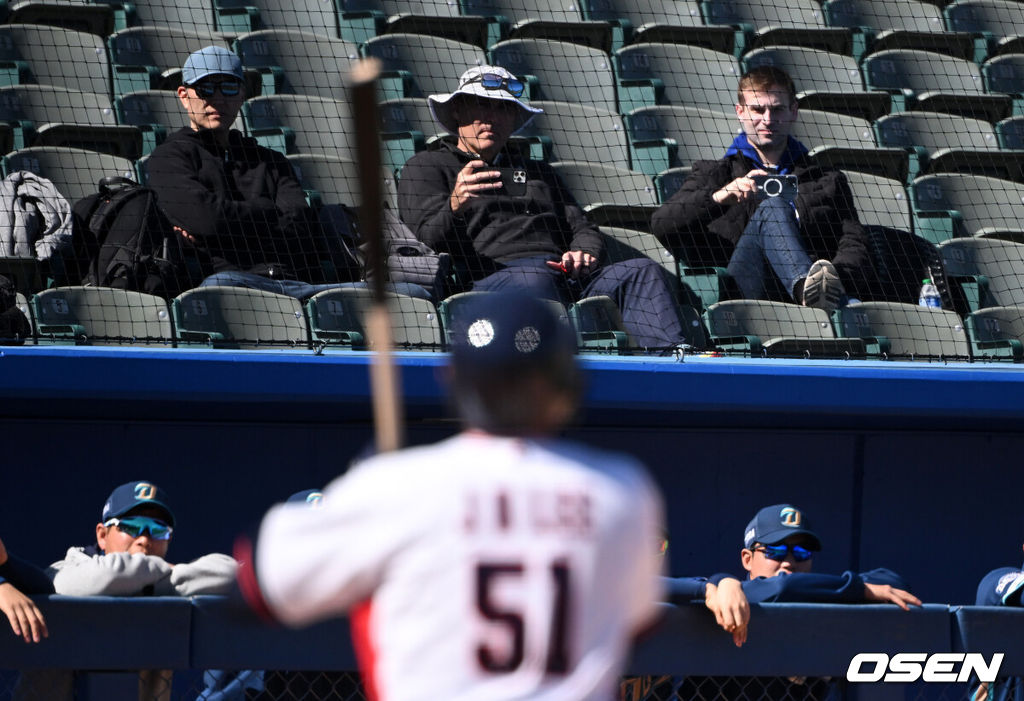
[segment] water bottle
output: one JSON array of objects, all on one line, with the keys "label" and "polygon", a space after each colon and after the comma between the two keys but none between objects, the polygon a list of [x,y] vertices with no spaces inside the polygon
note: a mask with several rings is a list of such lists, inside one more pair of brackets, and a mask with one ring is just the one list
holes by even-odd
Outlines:
[{"label": "water bottle", "polygon": [[941,296],[930,278],[925,278],[922,282],[919,298],[919,305],[925,307],[942,308]]}]

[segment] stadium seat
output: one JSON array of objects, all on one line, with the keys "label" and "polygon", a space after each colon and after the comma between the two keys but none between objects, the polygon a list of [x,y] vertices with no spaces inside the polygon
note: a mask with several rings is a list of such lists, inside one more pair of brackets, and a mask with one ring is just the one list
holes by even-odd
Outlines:
[{"label": "stadium seat", "polygon": [[188,32],[172,27],[151,26],[127,28],[107,37],[113,80],[113,95],[118,96],[131,92],[150,89],[175,90],[181,83],[181,67],[191,53],[206,46],[214,45],[230,48],[229,43],[217,34]]},{"label": "stadium seat", "polygon": [[609,22],[622,32],[625,43],[657,42],[691,44],[726,53],[732,53],[743,45],[743,33],[730,27],[705,25],[697,3],[693,0],[584,0],[582,6],[584,18]]},{"label": "stadium seat", "polygon": [[988,307],[1003,306],[1024,306],[1024,244],[991,238],[971,237],[951,240],[938,245],[951,286],[956,293],[955,300],[956,307],[964,314]]},{"label": "stadium seat", "polygon": [[866,344],[858,338],[836,338],[827,313],[823,309],[770,301],[744,299],[723,301],[711,305],[704,311],[704,319],[711,336],[710,342],[714,347],[755,356],[814,358],[835,358],[864,357],[867,352]]},{"label": "stadium seat", "polygon": [[568,307],[567,313],[568,318],[577,335],[577,345],[581,352],[627,353],[634,344],[624,325],[620,310],[609,296],[597,295],[582,299]]},{"label": "stadium seat", "polygon": [[278,94],[250,99],[243,104],[241,112],[247,134],[255,138],[263,145],[285,154],[300,153],[321,154],[350,159],[355,159],[356,144],[354,128],[347,101],[307,95]]},{"label": "stadium seat", "polygon": [[987,41],[989,55],[1024,51],[1024,6],[1014,0],[958,0],[947,4],[943,10],[947,26],[950,30],[979,34]]},{"label": "stadium seat", "polygon": [[345,100],[348,96],[346,78],[359,54],[358,46],[354,43],[309,32],[276,29],[252,32],[238,37],[234,43],[234,48],[246,69],[257,71],[261,77],[261,95],[288,93],[316,96],[331,99]]},{"label": "stadium seat", "polygon": [[837,309],[832,316],[839,338],[859,338],[869,345],[876,347],[890,359],[970,359],[970,350],[962,320],[955,311],[895,302],[864,302]]},{"label": "stadium seat", "polygon": [[908,155],[903,149],[879,147],[875,141],[873,125],[867,119],[849,115],[801,108],[797,121],[793,125],[791,134],[809,148],[809,157],[819,164],[845,170],[865,172],[905,182],[908,168]]},{"label": "stadium seat", "polygon": [[935,112],[911,111],[888,115],[877,120],[874,126],[879,145],[904,149],[909,155],[908,183],[921,174],[942,172],[971,173],[1018,181],[1024,176],[1024,151],[1013,151],[1000,149],[996,133],[988,121]]},{"label": "stadium seat", "polygon": [[440,139],[453,137],[434,119],[426,98],[397,98],[380,102],[379,109],[383,155],[385,162],[396,166],[398,170],[416,153],[432,146]]},{"label": "stadium seat", "polygon": [[570,3],[559,4],[548,0],[460,0],[462,14],[488,18],[497,27],[488,38],[489,46],[506,39],[533,38],[578,43],[607,53],[622,43],[621,30],[616,37],[611,23],[594,19],[585,19],[578,4]]},{"label": "stadium seat", "polygon": [[744,30],[747,38],[746,49],[770,45],[794,45],[810,47],[838,53],[852,54],[853,48],[852,30],[841,27],[827,27],[820,3],[815,0],[728,0],[702,0],[700,4],[705,21],[709,25],[729,25]]},{"label": "stadium seat", "polygon": [[[447,343],[451,343],[451,336],[455,315],[459,313],[459,309],[469,302],[482,296],[497,293],[489,291],[470,291],[453,294],[447,297],[437,306],[442,327]],[[564,306],[558,300],[545,300],[550,304],[551,308],[565,324],[569,324],[568,314]]]},{"label": "stadium seat", "polygon": [[1024,230],[1024,185],[987,176],[964,174],[942,173],[919,177],[908,187],[914,219],[914,232],[936,244],[957,236],[996,235]]},{"label": "stadium seat", "polygon": [[49,179],[63,196],[72,204],[86,196],[98,192],[98,182],[102,177],[117,176],[136,179],[135,165],[131,160],[119,157],[81,149],[61,147],[31,147],[10,152],[3,159],[3,172],[7,174],[19,170],[29,171]]},{"label": "stadium seat", "polygon": [[543,113],[535,115],[529,124],[515,135],[512,139],[528,142],[533,158],[550,161],[578,159],[628,169],[630,164],[626,133],[622,118],[618,113],[586,105],[554,101],[532,101],[531,106],[543,109]]},{"label": "stadium seat", "polygon": [[1013,150],[1014,149],[1024,149],[1024,115],[1017,115],[997,122],[995,126],[995,132],[1001,148]]},{"label": "stadium seat", "polygon": [[651,107],[641,107],[630,112],[625,118],[632,156],[632,169],[652,175],[656,175],[670,168],[689,168],[697,160],[715,160],[722,158],[737,133],[738,123],[734,112],[730,114],[693,107],[669,105],[660,105]]},{"label": "stadium seat", "polygon": [[[322,292],[310,298],[306,304],[313,341],[325,344],[326,349],[341,347],[349,349],[361,349],[374,348],[366,332],[365,317],[373,299],[371,289],[361,288],[341,288]],[[426,299],[390,293],[386,297],[386,304],[391,317],[392,343],[396,350],[443,350],[444,344],[439,314],[433,303]]]},{"label": "stadium seat", "polygon": [[[300,182],[305,189],[314,193],[313,200],[322,205],[342,205],[346,207],[358,208],[360,204],[360,187],[358,179],[358,169],[355,161],[323,154],[296,154],[287,156]],[[395,209],[397,196],[395,178],[389,169],[383,168],[381,174],[385,204]]]},{"label": "stadium seat", "polygon": [[128,26],[166,26],[189,32],[194,32],[202,34],[214,33],[218,31],[214,16],[214,7],[213,0],[176,0],[172,3],[165,0],[95,0],[110,5],[126,13]]},{"label": "stadium seat", "polygon": [[583,161],[562,161],[551,164],[553,169],[587,215],[590,220],[600,226],[607,225],[645,229],[649,228],[650,217],[658,204],[653,184],[649,177],[641,173]]},{"label": "stadium seat", "polygon": [[803,47],[779,46],[753,50],[743,58],[744,71],[763,65],[773,65],[785,71],[794,79],[800,108],[840,113],[871,120],[889,112],[891,108],[891,97],[883,91],[865,89],[860,69],[856,61],[850,56]]},{"label": "stadium seat", "polygon": [[934,244],[905,230],[873,225],[866,226],[872,264],[875,272],[874,288],[866,300],[899,302],[911,304],[918,303],[923,279],[930,279],[940,293],[943,309],[955,307],[941,255]]},{"label": "stadium seat", "polygon": [[105,94],[87,93],[51,85],[16,85],[0,88],[0,120],[12,127],[13,149],[21,149],[30,146],[57,146],[79,148],[102,152],[134,160],[142,154],[143,138],[139,128],[118,124],[110,100]]},{"label": "stadium seat", "polygon": [[615,86],[615,78],[608,53],[575,43],[540,39],[512,39],[494,44],[489,53],[492,63],[503,67],[528,83],[529,100],[543,100],[582,103],[613,112],[619,112]]},{"label": "stadium seat", "polygon": [[320,0],[212,0],[219,32],[229,35],[240,35],[255,31],[271,29],[306,32],[333,38],[339,38],[338,14],[333,3]]},{"label": "stadium seat", "polygon": [[128,25],[124,11],[111,5],[94,3],[86,0],[18,0],[8,5],[7,22],[48,25],[89,33],[104,37]]},{"label": "stadium seat", "polygon": [[446,38],[486,48],[489,44],[489,23],[485,17],[462,16],[457,0],[337,0],[339,12],[341,38],[362,44],[375,35],[389,33],[417,33]]},{"label": "stadium seat", "polygon": [[1024,114],[1024,53],[1015,53],[996,56],[982,63],[981,69],[986,91],[990,93],[1004,93],[1012,96],[1012,114],[1017,115]]},{"label": "stadium seat", "polygon": [[149,345],[172,346],[174,341],[167,301],[159,297],[134,291],[97,287],[59,287],[41,291],[32,297],[31,302],[38,343],[90,345]]},{"label": "stadium seat", "polygon": [[482,49],[474,45],[438,37],[406,33],[392,33],[369,39],[363,46],[363,56],[380,59],[383,70],[379,86],[380,100],[408,97],[427,98],[430,94],[449,93],[456,87],[460,75],[470,68],[485,63],[485,55]]},{"label": "stadium seat", "polygon": [[936,3],[917,0],[902,0],[895,2],[888,0],[826,0],[823,4],[826,20],[830,26],[852,28],[861,35],[860,41],[855,34],[855,45],[861,43],[867,51],[879,51],[887,49],[919,49],[939,52],[969,60],[982,59],[986,49],[981,41],[976,43],[970,32],[957,32],[947,31],[941,8]]},{"label": "stadium seat", "polygon": [[211,346],[215,348],[303,349],[309,348],[308,328],[301,303],[292,297],[241,287],[207,286],[188,290],[172,300],[171,305],[176,337],[179,345]]},{"label": "stadium seat", "polygon": [[110,67],[103,39],[93,34],[44,25],[15,24],[0,26],[0,85],[13,85],[28,83],[52,85],[110,96],[111,92]]},{"label": "stadium seat", "polygon": [[[126,94],[115,98],[114,105],[118,123],[135,126],[143,134],[142,154],[148,154],[172,132],[189,126],[189,119],[176,93],[168,90],[145,90]],[[235,128],[242,128],[241,120],[237,118]]]},{"label": "stadium seat", "polygon": [[860,223],[866,226],[878,226],[913,231],[913,221],[910,204],[904,184],[898,180],[855,171],[846,171],[847,179],[854,197],[854,202]]},{"label": "stadium seat", "polygon": [[976,359],[1011,359],[1018,362],[1024,359],[1024,307],[1018,306],[1009,307],[991,307],[973,312],[964,319],[972,355]]},{"label": "stadium seat", "polygon": [[986,94],[979,66],[973,62],[933,52],[907,49],[893,49],[870,54],[863,59],[862,70],[866,86],[870,90],[884,90],[890,92],[893,100],[893,112],[907,109],[928,110],[958,114],[994,122],[1009,115],[1012,101],[1009,96],[1000,94]]},{"label": "stadium seat", "polygon": [[674,277],[677,273],[677,265],[674,257],[651,233],[639,230],[609,226],[599,227],[605,236],[605,247],[601,263],[611,263],[638,258],[647,257],[659,263]]},{"label": "stadium seat", "polygon": [[614,58],[618,83],[618,94],[622,114],[627,114],[636,108],[661,104],[696,107],[724,113],[735,113],[736,85],[740,75],[738,62],[732,55],[696,46],[662,43],[641,43],[629,45],[615,52]]}]

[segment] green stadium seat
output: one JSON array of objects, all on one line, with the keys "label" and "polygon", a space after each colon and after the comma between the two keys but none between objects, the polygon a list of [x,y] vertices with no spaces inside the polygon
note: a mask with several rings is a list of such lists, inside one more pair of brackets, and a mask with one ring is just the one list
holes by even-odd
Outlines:
[{"label": "green stadium seat", "polygon": [[253,137],[263,145],[287,155],[296,153],[319,154],[350,159],[355,159],[356,149],[355,132],[347,101],[308,95],[277,94],[249,99],[242,106],[241,113],[247,134]]},{"label": "green stadium seat", "polygon": [[922,359],[967,360],[970,356],[970,348],[961,318],[955,311],[895,302],[864,302],[837,309],[832,317],[839,338],[859,338],[870,346],[875,346],[890,359]]},{"label": "green stadium seat", "polygon": [[619,112],[614,74],[609,56],[603,51],[575,43],[542,39],[512,39],[493,45],[489,52],[491,62],[505,68],[527,83],[529,100],[559,101],[584,104],[613,112]]},{"label": "green stadium seat", "polygon": [[905,230],[873,225],[866,226],[872,264],[876,275],[875,288],[867,300],[872,301],[889,301],[913,304],[918,302],[923,279],[931,279],[941,295],[943,308],[955,308],[941,255],[934,244]]},{"label": "green stadium seat", "polygon": [[379,59],[383,65],[379,88],[380,100],[410,97],[425,98],[431,94],[450,93],[457,84],[459,76],[471,67],[484,64],[486,59],[483,50],[475,45],[434,36],[406,33],[393,33],[370,38],[363,46],[363,56]]},{"label": "green stadium seat", "polygon": [[913,221],[910,204],[903,181],[855,171],[846,171],[847,179],[854,197],[854,202],[860,223],[866,226],[876,226],[893,228],[911,232],[913,228]]},{"label": "green stadium seat", "polygon": [[460,0],[461,11],[463,15],[486,17],[497,26],[489,37],[488,46],[507,39],[533,38],[578,43],[607,53],[622,44],[621,30],[616,34],[617,25],[595,19],[585,19],[578,4],[574,3],[557,4],[548,0]]},{"label": "green stadium seat", "polygon": [[972,33],[947,31],[942,10],[936,3],[916,0],[902,0],[895,2],[888,0],[826,0],[823,4],[826,20],[830,26],[851,28],[859,32],[862,38],[859,43],[855,34],[855,44],[862,43],[867,51],[908,48],[940,52],[968,60],[977,60],[983,57],[986,50],[983,42],[976,42]]},{"label": "green stadium seat", "polygon": [[891,108],[891,97],[884,91],[865,88],[860,69],[856,60],[847,55],[810,48],[794,46],[776,46],[753,50],[743,58],[744,71],[763,65],[775,66],[787,72],[794,79],[800,108],[840,113],[871,120],[889,112]]},{"label": "green stadium seat", "polygon": [[[357,287],[328,290],[313,296],[306,303],[314,343],[323,343],[326,348],[367,349],[373,347],[366,331],[365,316],[373,301],[372,291],[366,288]],[[393,347],[398,350],[443,350],[444,342],[439,314],[433,303],[425,299],[398,294],[387,293],[385,301],[390,315]]]},{"label": "green stadium seat", "polygon": [[59,287],[41,291],[32,297],[31,304],[38,343],[89,345],[144,345],[173,346],[174,338],[167,302],[159,297],[134,291],[97,287]]},{"label": "green stadium seat", "polygon": [[659,263],[674,277],[677,273],[677,265],[674,257],[651,233],[635,229],[610,226],[601,226],[601,230],[605,235],[605,248],[601,264],[618,262],[638,258],[647,257]]},{"label": "green stadium seat", "polygon": [[172,300],[171,307],[178,346],[197,345],[217,348],[276,349],[308,349],[310,345],[306,320],[300,301],[292,297],[241,287],[207,286],[188,290]]},{"label": "green stadium seat", "polygon": [[957,0],[946,5],[943,11],[948,29],[952,31],[968,32],[980,35],[987,41],[989,55],[1024,51],[1024,6],[1015,0]]},{"label": "green stadium seat", "polygon": [[93,0],[100,4],[111,5],[127,16],[127,26],[167,26],[184,31],[205,34],[219,32],[214,17],[213,0],[176,0],[171,3],[166,0]]},{"label": "green stadium seat", "polygon": [[87,149],[134,160],[142,154],[143,138],[139,128],[127,125],[118,125],[110,99],[104,94],[97,94],[48,85],[16,85],[0,88],[0,120],[12,127],[12,149],[19,149],[31,146],[57,146]]},{"label": "green stadium seat", "polygon": [[127,20],[124,11],[110,5],[93,3],[86,0],[21,0],[11,3],[8,7],[9,12],[6,21],[13,24],[18,23],[49,25],[93,34],[104,37],[126,26]]},{"label": "green stadium seat", "polygon": [[72,203],[98,191],[98,181],[104,177],[117,176],[135,179],[136,173],[133,160],[83,149],[60,147],[31,147],[14,151],[3,157],[3,172],[7,174],[19,170],[29,171],[49,179],[63,196]]},{"label": "green stadium seat", "polygon": [[670,168],[689,168],[697,160],[716,160],[722,158],[733,140],[739,128],[735,113],[728,114],[694,107],[671,105],[659,105],[634,109],[625,118],[632,156],[632,169],[652,175],[656,175]]},{"label": "green stadium seat", "polygon": [[933,52],[907,49],[892,49],[869,54],[863,59],[862,70],[867,89],[888,91],[892,95],[894,112],[910,109],[945,112],[994,122],[1010,115],[1012,99],[1007,95],[985,93],[980,67],[973,62]]},{"label": "green stadium seat", "polygon": [[28,83],[51,85],[109,96],[111,92],[110,67],[104,40],[94,34],[45,25],[14,24],[0,26],[0,85],[13,85]]},{"label": "green stadium seat", "polygon": [[604,21],[621,28],[626,43],[664,42],[695,45],[726,53],[733,53],[743,46],[744,38],[742,32],[729,27],[705,25],[698,3],[693,0],[584,0],[582,8],[585,18]]},{"label": "green stadium seat", "polygon": [[909,155],[908,183],[921,174],[941,172],[971,173],[1018,181],[1024,177],[1024,152],[1000,149],[994,127],[987,121],[943,113],[923,111],[911,111],[888,115],[877,120],[874,126],[879,145],[904,149]]},{"label": "green stadium seat", "polygon": [[286,93],[308,95],[331,99],[345,100],[348,96],[345,78],[359,57],[359,46],[348,41],[306,31],[274,29],[258,31],[241,35],[234,41],[234,50],[241,58],[245,69],[258,72],[261,78],[261,95]]},{"label": "green stadium seat", "polygon": [[383,102],[378,106],[381,126],[381,136],[384,161],[399,170],[416,153],[426,148],[432,147],[439,139],[454,138],[434,118],[426,98],[394,98]]},{"label": "green stadium seat", "polygon": [[738,62],[733,55],[696,46],[662,43],[640,43],[627,46],[613,53],[621,112],[627,114],[636,108],[661,104],[695,107],[725,113],[735,113],[736,85],[740,75]]},{"label": "green stadium seat", "polygon": [[864,342],[857,338],[836,338],[828,315],[824,310],[792,304],[762,300],[738,299],[711,304],[704,312],[704,320],[711,335],[710,341],[713,346],[727,351],[740,352],[751,356],[815,358],[837,358],[864,357],[868,351]]},{"label": "green stadium seat", "polygon": [[598,295],[585,298],[569,306],[567,313],[570,322],[576,333],[577,345],[581,352],[591,352],[625,354],[635,345],[625,328],[621,313],[614,301],[608,296]]},{"label": "green stadium seat", "polygon": [[[141,132],[143,141],[142,154],[148,154],[167,137],[170,133],[189,126],[189,119],[176,93],[168,90],[142,90],[115,97],[114,107],[118,123],[136,127]],[[236,119],[235,128],[244,128],[240,119]]]},{"label": "green stadium seat", "polygon": [[705,21],[709,25],[729,25],[743,30],[747,37],[745,50],[770,45],[792,45],[805,46],[843,54],[852,54],[854,48],[852,30],[841,27],[830,27],[826,25],[824,13],[818,0],[788,0],[781,2],[774,0],[702,0],[700,4]]},{"label": "green stadium seat", "polygon": [[531,102],[531,106],[541,108],[543,112],[534,116],[530,123],[516,134],[512,139],[528,142],[533,158],[550,161],[565,160],[582,160],[609,165],[620,168],[629,168],[630,161],[626,135],[622,117],[617,113],[591,106],[565,102],[537,100]]},{"label": "green stadium seat", "polygon": [[941,173],[917,178],[908,188],[914,219],[914,233],[937,244],[957,236],[998,235],[1024,230],[1024,184],[978,175],[951,173]]},{"label": "green stadium seat", "polygon": [[956,293],[955,302],[963,314],[990,307],[1005,306],[1024,306],[1024,244],[1004,240],[980,237],[968,237],[948,241],[938,246],[950,282]]},{"label": "green stadium seat", "polygon": [[[314,200],[321,205],[339,205],[347,207],[358,208],[360,201],[360,187],[358,179],[358,169],[356,161],[323,154],[294,154],[287,157],[292,165],[300,182],[304,188],[315,193]],[[397,195],[395,178],[389,169],[383,168],[381,172],[382,183],[386,206],[395,209]]]},{"label": "green stadium seat", "polygon": [[1024,115],[1017,115],[997,122],[995,126],[995,131],[1001,148],[1012,150],[1017,149],[1024,149]]},{"label": "green stadium seat", "polygon": [[607,225],[646,229],[649,225],[650,218],[658,204],[654,186],[650,178],[642,173],[584,161],[561,161],[552,164],[552,167],[571,194],[587,214],[589,219],[600,226]]},{"label": "green stadium seat", "polygon": [[376,35],[390,33],[415,33],[441,37],[486,48],[489,44],[489,23],[486,18],[462,16],[457,0],[337,0],[340,17],[340,36],[347,40],[362,43]]},{"label": "green stadium seat", "polygon": [[965,318],[965,324],[971,347],[972,357],[976,359],[1011,359],[1018,362],[1024,359],[1024,307],[991,307],[973,312]]},{"label": "green stadium seat", "polygon": [[136,91],[155,89],[173,91],[181,84],[181,67],[191,53],[204,47],[214,45],[229,49],[231,44],[215,33],[197,33],[166,26],[129,27],[107,37],[107,44],[110,54],[113,79],[113,94],[117,96]]},{"label": "green stadium seat", "polygon": [[1004,93],[1010,95],[1012,99],[1012,114],[1017,115],[1024,114],[1024,53],[1015,53],[996,56],[982,63],[981,69],[986,91],[990,93]]},{"label": "green stadium seat", "polygon": [[259,30],[283,30],[311,33],[334,39],[340,37],[338,14],[333,3],[320,0],[212,0],[219,32],[228,35],[240,35]]},{"label": "green stadium seat", "polygon": [[798,119],[793,125],[791,134],[810,149],[809,155],[816,163],[844,170],[851,170],[869,173],[905,182],[908,168],[908,155],[900,148],[879,147],[876,142],[872,123],[865,119],[850,115],[801,108]]}]

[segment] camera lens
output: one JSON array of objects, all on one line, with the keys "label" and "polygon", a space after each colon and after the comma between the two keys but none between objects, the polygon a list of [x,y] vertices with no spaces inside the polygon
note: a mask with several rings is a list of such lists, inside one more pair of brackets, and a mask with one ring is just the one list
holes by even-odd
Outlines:
[{"label": "camera lens", "polygon": [[764,181],[763,190],[768,197],[777,197],[783,192],[783,185],[780,179],[776,178],[771,178]]}]

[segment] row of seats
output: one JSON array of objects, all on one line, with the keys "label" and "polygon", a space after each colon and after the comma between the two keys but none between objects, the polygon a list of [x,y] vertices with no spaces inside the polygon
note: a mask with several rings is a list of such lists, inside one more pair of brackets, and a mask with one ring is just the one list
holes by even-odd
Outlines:
[{"label": "row of seats", "polygon": [[781,43],[795,43],[857,55],[869,50],[898,47],[922,48],[971,57],[1018,50],[1024,35],[1024,12],[1014,0],[958,0],[941,8],[942,3],[903,0],[897,3],[880,0],[788,0],[784,4],[771,0],[590,0],[564,5],[542,0],[342,0],[326,4],[318,0],[164,0],[109,0],[67,3],[22,0],[4,8],[8,22],[50,23],[103,35],[131,26],[170,26],[201,33],[233,36],[260,29],[294,29],[357,42],[385,33],[413,31],[456,39],[486,48],[505,38],[567,39],[609,51],[631,42],[666,41],[697,44],[741,55],[746,48]]},{"label": "row of seats", "polygon": [[[32,322],[33,338],[21,340],[40,345],[109,345],[267,349],[361,350],[375,347],[367,335],[365,318],[372,301],[371,291],[362,285],[319,292],[304,303],[292,297],[246,288],[210,286],[191,289],[170,300],[139,292],[108,288],[71,286],[47,289],[28,297],[19,293],[19,305]],[[399,349],[437,351],[447,348],[450,322],[459,306],[476,295],[489,293],[470,292],[453,295],[436,306],[431,300],[389,293],[385,302],[391,317],[393,346]],[[562,319],[575,330],[580,349],[589,352],[625,352],[631,347],[617,308],[608,297],[593,297],[566,308],[552,301]]]}]

